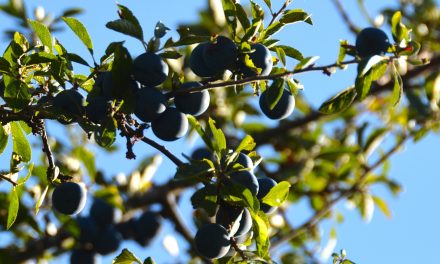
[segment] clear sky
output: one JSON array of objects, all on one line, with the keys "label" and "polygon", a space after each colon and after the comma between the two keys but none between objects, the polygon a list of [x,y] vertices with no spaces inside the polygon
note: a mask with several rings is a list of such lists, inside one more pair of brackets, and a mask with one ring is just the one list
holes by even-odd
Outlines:
[{"label": "clear sky", "polygon": [[[393,215],[392,219],[386,219],[377,209],[371,222],[367,223],[363,221],[357,212],[348,210],[343,202],[337,206],[344,212],[345,222],[336,227],[338,238],[335,250],[345,248],[350,258],[358,263],[434,263],[438,258],[437,253],[440,237],[440,230],[438,226],[440,216],[435,205],[439,198],[438,186],[440,186],[437,167],[438,157],[435,151],[439,137],[431,135],[414,146],[411,142],[404,150],[393,157],[390,177],[397,180],[404,186],[404,190],[398,198],[391,197],[388,192],[380,188],[375,188],[373,193],[382,196],[388,202]],[[329,0],[312,1],[298,0],[292,3],[292,8],[302,8],[313,15],[314,26],[299,23],[289,27],[277,36],[283,44],[291,45],[303,52],[307,56],[320,56],[317,64],[326,64],[334,62],[338,52],[339,39],[347,39],[353,43],[354,39]],[[86,13],[78,17],[86,26],[93,40],[97,57],[101,56],[108,42],[125,40],[132,54],[141,53],[143,48],[138,42],[105,28],[105,23],[117,17],[114,1],[92,1],[78,0],[73,2],[65,0],[52,1],[44,0],[25,1],[32,9],[36,6],[43,5],[48,13],[59,14],[62,9],[75,6],[84,8]],[[168,0],[164,1],[119,1],[129,7],[139,19],[147,37],[151,36],[156,22],[160,20],[173,30],[179,22],[196,21],[197,11],[205,5],[205,0]],[[338,72],[330,78],[320,73],[309,73],[296,77],[304,84],[305,89],[302,93],[317,106],[332,95],[352,84],[355,77],[354,66],[343,72]],[[122,246],[133,250],[138,257],[143,258],[150,256],[154,257],[158,263],[175,263],[179,260],[186,263],[183,257],[175,258],[167,254],[162,247],[162,240],[168,234],[172,234],[171,224],[166,223],[160,234],[148,248],[142,248],[134,243],[126,243]],[[98,167],[110,175],[120,172],[129,172],[136,166],[137,162],[125,160],[124,149],[116,153],[109,155],[102,152],[98,153]],[[55,35],[68,50],[72,50],[88,60],[87,52],[83,46],[69,30]],[[355,22],[360,26],[368,26],[357,8],[355,0],[342,1]],[[161,166],[154,179],[160,183],[174,174],[173,164],[164,158]],[[191,142],[180,140],[166,145],[180,154],[201,141]],[[383,5],[394,5],[396,1],[380,1],[366,0],[371,15],[375,16]],[[292,216],[292,223],[300,223],[303,216],[309,213],[307,205],[300,204],[293,209],[296,216]],[[139,158],[154,154],[154,150],[145,145],[136,144],[135,151]],[[181,208],[186,220],[191,225],[191,212],[189,203],[182,203]],[[13,23],[0,14],[0,30],[12,27]],[[322,229],[325,244],[330,229],[335,223],[325,222]],[[109,263],[118,252],[102,258],[102,263]],[[0,156],[0,168],[5,167],[8,161]],[[182,251],[186,249],[184,241],[177,235]],[[3,38],[0,43],[0,50],[4,50],[6,43]],[[60,263],[67,263],[68,255],[61,257]],[[273,0],[273,6],[279,6],[283,1]],[[60,131],[56,125],[50,125],[56,131]],[[190,195],[186,195],[182,201],[188,201]],[[55,136],[62,138],[61,133]],[[385,28],[389,35],[389,29]]]}]

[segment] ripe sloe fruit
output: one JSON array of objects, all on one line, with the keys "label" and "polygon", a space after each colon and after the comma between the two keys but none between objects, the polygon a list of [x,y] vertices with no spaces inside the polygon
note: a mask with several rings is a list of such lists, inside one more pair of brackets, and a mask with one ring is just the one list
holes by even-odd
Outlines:
[{"label": "ripe sloe fruit", "polygon": [[369,27],[365,28],[357,35],[355,47],[359,56],[363,58],[368,57],[375,55],[383,55],[387,50],[390,45],[388,37],[385,32],[377,28]]},{"label": "ripe sloe fruit", "polygon": [[160,231],[162,219],[158,214],[150,211],[145,211],[134,223],[134,231],[135,229],[134,237],[135,241],[139,243],[140,245],[145,246],[148,244],[150,240],[154,238],[158,233]]},{"label": "ripe sloe fruit", "polygon": [[89,215],[95,222],[99,227],[105,227],[116,222],[117,214],[116,208],[110,204],[103,200],[98,198],[95,198],[90,209]]},{"label": "ripe sloe fruit", "polygon": [[70,259],[70,264],[94,264],[98,263],[98,256],[95,252],[91,250],[79,249],[74,249],[71,254]]},{"label": "ripe sloe fruit", "polygon": [[243,171],[238,171],[231,174],[231,180],[236,183],[238,183],[249,189],[253,195],[257,195],[259,188],[258,181],[254,174],[250,171],[242,170]]},{"label": "ripe sloe fruit", "polygon": [[[273,187],[277,185],[277,182],[270,178],[260,178],[259,180],[258,178],[259,186],[259,191],[257,195],[257,198],[261,200],[261,199],[265,197]],[[277,207],[273,207],[265,203],[261,203],[260,205],[260,209],[265,213],[269,214],[275,211]]]},{"label": "ripe sloe fruit", "polygon": [[161,91],[155,88],[151,87],[143,87],[138,91],[135,104],[135,109],[134,113],[139,119],[145,122],[151,122],[159,117],[160,114],[166,110],[166,98]]},{"label": "ripe sloe fruit", "polygon": [[80,184],[73,182],[66,182],[57,186],[54,190],[52,196],[52,204],[55,209],[59,212],[63,214],[69,215],[73,215],[77,214],[84,208],[86,201],[86,190],[84,186]]},{"label": "ripe sloe fruit", "polygon": [[259,103],[259,105],[262,111],[268,118],[276,120],[283,119],[289,116],[293,111],[295,107],[295,99],[291,92],[285,89],[284,89],[281,97],[273,109],[270,109],[270,106],[267,99],[267,90],[263,92],[260,96]]},{"label": "ripe sloe fruit", "polygon": [[210,77],[215,76],[216,72],[210,69],[205,62],[203,54],[205,49],[210,43],[206,42],[202,43],[201,43],[194,48],[190,56],[189,61],[189,65],[192,71],[197,75],[201,77]]},{"label": "ripe sloe fruit", "polygon": [[95,123],[101,123],[102,120],[106,117],[109,112],[109,107],[110,103],[109,99],[103,96],[100,96],[89,99],[88,105],[86,107],[86,115],[88,119]]},{"label": "ripe sloe fruit", "polygon": [[191,157],[192,159],[201,160],[206,159],[213,160],[214,158],[214,156],[212,152],[208,149],[204,147],[200,147],[193,151],[192,155],[191,153]]},{"label": "ripe sloe fruit", "polygon": [[113,225],[110,225],[105,228],[100,230],[94,242],[94,248],[99,254],[104,255],[111,253],[117,250],[118,250],[119,247],[122,241],[122,237],[121,235],[116,229]]},{"label": "ripe sloe fruit", "polygon": [[140,55],[134,60],[133,65],[133,74],[135,79],[142,84],[146,86],[150,86],[150,87],[159,85],[163,83],[167,78],[169,69],[167,64],[162,60],[160,56],[151,52],[147,52]]},{"label": "ripe sloe fruit", "polygon": [[155,135],[160,139],[167,141],[173,141],[184,136],[188,129],[188,121],[185,115],[179,111],[175,108],[167,108],[158,118],[151,123],[152,130]]},{"label": "ripe sloe fruit", "polygon": [[[265,46],[259,43],[251,45],[251,48],[255,50],[255,51],[249,54],[249,56],[253,63],[255,67],[260,68],[261,68],[261,71],[259,75],[264,76],[265,76],[269,75],[271,71],[273,66],[272,57],[269,49]],[[258,73],[253,71],[242,62],[240,64],[240,69],[245,77],[249,77],[258,75]]]},{"label": "ripe sloe fruit", "polygon": [[60,113],[67,116],[81,116],[84,112],[84,103],[83,96],[77,91],[73,89],[68,89],[70,90],[64,90],[59,93],[54,97],[53,104],[54,108]]},{"label": "ripe sloe fruit", "polygon": [[210,223],[203,226],[198,230],[195,236],[195,246],[198,252],[203,256],[209,259],[215,259],[223,257],[227,254],[231,245],[229,236],[227,231],[222,225]]},{"label": "ripe sloe fruit", "polygon": [[246,234],[251,229],[252,225],[252,219],[250,213],[247,208],[242,208],[229,205],[224,203],[220,205],[216,215],[216,223],[220,224],[227,229],[231,228],[230,236],[240,236]]},{"label": "ripe sloe fruit", "polygon": [[227,69],[231,69],[235,66],[237,58],[237,48],[234,42],[230,39],[226,37],[222,36],[218,36],[214,43],[209,43],[205,48],[203,53],[203,57],[206,64],[210,69],[217,73],[220,73]]},{"label": "ripe sloe fruit", "polygon": [[130,220],[116,224],[115,227],[124,239],[130,239],[134,238],[136,233],[135,226],[136,224],[135,219],[130,219]]},{"label": "ripe sloe fruit", "polygon": [[243,166],[244,168],[253,169],[253,163],[250,157],[243,153],[239,153],[238,158],[237,156],[236,163],[237,163]]},{"label": "ripe sloe fruit", "polygon": [[[176,95],[174,99],[174,102],[177,109],[182,112],[188,114],[195,116],[199,116],[205,112],[209,106],[210,100],[210,96],[208,90],[204,90],[199,92],[180,94]],[[196,87],[202,86],[202,84],[198,82],[186,82],[181,85],[179,89],[184,90]]]},{"label": "ripe sloe fruit", "polygon": [[80,230],[79,242],[83,243],[92,243],[96,238],[99,232],[99,229],[95,222],[92,218],[88,217],[79,217],[76,219],[76,223],[77,223]]}]

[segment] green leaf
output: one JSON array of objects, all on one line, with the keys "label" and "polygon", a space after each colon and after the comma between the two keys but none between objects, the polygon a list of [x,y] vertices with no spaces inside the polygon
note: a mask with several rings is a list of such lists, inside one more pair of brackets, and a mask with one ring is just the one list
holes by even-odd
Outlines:
[{"label": "green leaf", "polygon": [[190,35],[183,37],[176,42],[170,42],[169,44],[165,45],[165,48],[171,47],[175,47],[184,46],[195,44],[208,41],[210,40],[210,37],[208,36],[203,36]]},{"label": "green leaf", "polygon": [[349,45],[348,41],[346,40],[340,40],[340,46],[338,55],[337,60],[337,64],[342,68],[347,67],[341,64],[343,63],[343,62],[345,58],[347,51],[346,53],[347,49],[346,46]]},{"label": "green leaf", "polygon": [[2,57],[0,57],[0,73],[10,74],[11,71],[9,62],[6,59]]},{"label": "green leaf", "polygon": [[282,181],[277,184],[277,185],[270,189],[270,191],[263,197],[262,202],[271,206],[280,206],[284,203],[287,198],[289,194],[289,190],[291,186],[287,181]]},{"label": "green leaf", "polygon": [[91,178],[94,178],[96,173],[95,159],[94,152],[91,151],[84,147],[78,147],[73,150],[75,157],[82,161],[82,162],[87,170],[88,173]]},{"label": "green leaf", "polygon": [[223,9],[225,17],[228,27],[230,33],[234,36],[235,36],[237,25],[237,17],[235,3],[233,0],[222,0]]},{"label": "green leaf", "polygon": [[211,140],[199,123],[196,118],[191,115],[187,115],[187,116],[189,123],[193,129],[195,129],[206,145],[212,150],[214,149]]},{"label": "green leaf", "polygon": [[220,154],[221,153],[225,153],[227,147],[226,143],[226,139],[224,134],[223,131],[215,126],[215,122],[213,119],[209,118],[209,130],[206,131],[211,135],[212,140],[210,141],[212,142],[213,150]]},{"label": "green leaf", "polygon": [[229,181],[226,181],[220,190],[220,193],[225,201],[227,201],[236,205],[249,208],[253,213],[257,213],[260,208],[260,204],[257,198],[252,194],[250,190],[241,184]]},{"label": "green leaf", "polygon": [[150,257],[149,257],[145,259],[143,263],[144,264],[156,264],[156,262]]},{"label": "green leaf", "polygon": [[16,187],[13,187],[13,188],[9,194],[9,206],[8,211],[7,224],[6,228],[9,230],[10,228],[14,223],[17,217],[18,212],[19,208],[19,200]]},{"label": "green leaf", "polygon": [[132,252],[127,249],[123,249],[121,253],[112,261],[112,264],[132,264],[133,262],[137,263],[142,264],[141,260],[136,257]]},{"label": "green leaf", "polygon": [[75,62],[83,65],[86,66],[90,67],[90,66],[86,60],[85,60],[80,56],[74,53],[67,53],[65,54],[67,58],[67,59],[73,62]]},{"label": "green leaf", "polygon": [[264,18],[264,10],[261,8],[262,7],[253,1],[250,1],[251,5],[252,17],[253,15],[254,20],[263,20]]},{"label": "green leaf", "polygon": [[384,200],[377,196],[374,196],[372,197],[374,202],[378,207],[381,211],[387,218],[391,218],[392,216],[391,212],[387,204]]},{"label": "green leaf", "polygon": [[272,0],[264,0],[265,3],[268,7],[270,10],[272,8],[271,1]]},{"label": "green leaf", "polygon": [[278,49],[279,48],[283,50],[286,56],[290,57],[299,61],[303,60],[304,58],[301,52],[294,48],[289,46],[283,45],[278,45],[274,47],[276,48],[274,49]]},{"label": "green leaf", "polygon": [[295,70],[300,70],[305,69],[314,64],[319,58],[319,56],[314,56],[310,57],[307,57],[302,60],[296,65]]},{"label": "green leaf", "polygon": [[286,55],[283,49],[278,47],[277,46],[276,51],[277,55],[284,67],[286,66]]},{"label": "green leaf", "polygon": [[282,23],[281,23],[277,21],[267,27],[262,35],[262,39],[266,39],[278,32],[286,25]]},{"label": "green leaf", "polygon": [[41,41],[44,46],[48,47],[50,52],[52,53],[52,38],[49,30],[46,25],[34,20],[28,19],[29,24],[30,24],[34,31],[37,35]]},{"label": "green leaf", "polygon": [[253,38],[259,31],[262,25],[262,20],[257,20],[252,23],[252,26],[247,29],[245,34],[242,39],[244,40],[248,40]]},{"label": "green leaf", "polygon": [[383,140],[388,130],[387,128],[380,128],[375,130],[368,136],[368,137],[365,143],[364,149],[365,155],[365,157],[369,157],[376,149],[381,143]]},{"label": "green leaf", "polygon": [[10,132],[10,125],[8,124],[3,126],[1,124],[0,127],[0,154],[2,154],[6,147],[7,146]]},{"label": "green leaf", "polygon": [[251,26],[251,25],[248,19],[245,9],[237,2],[238,3],[235,3],[236,10],[236,14],[239,21],[245,31]]},{"label": "green leaf", "polygon": [[297,22],[305,22],[311,25],[313,25],[313,23],[310,15],[305,12],[304,10],[300,9],[291,9],[293,10],[289,10],[285,11],[281,18],[279,20],[280,23],[285,24],[289,24]]},{"label": "green leaf", "polygon": [[352,104],[356,97],[357,93],[353,86],[352,86],[344,90],[325,102],[320,106],[319,111],[320,112],[326,114],[332,114],[341,112],[345,110]]},{"label": "green leaf", "polygon": [[32,174],[33,169],[34,167],[34,163],[31,163],[28,168],[28,172],[25,177],[19,180],[18,179],[17,186],[19,186],[25,184]]},{"label": "green leaf", "polygon": [[[361,101],[366,98],[370,90],[372,82],[377,80],[385,74],[387,67],[387,60],[380,60],[379,58],[375,59],[370,63],[368,62],[372,59],[368,58],[362,61],[358,66],[358,73],[366,72],[363,76],[358,75],[355,82],[355,88],[357,92],[357,95]],[[369,68],[369,70],[365,71],[366,68]],[[369,63],[372,66],[368,66]]]},{"label": "green leaf", "polygon": [[49,63],[53,61],[58,60],[58,57],[53,54],[45,52],[37,52],[39,53],[34,53],[24,58],[23,63],[25,65],[31,65],[38,64]]},{"label": "green leaf", "polygon": [[194,193],[191,198],[191,203],[194,209],[201,208],[202,208],[206,211],[209,216],[214,216],[216,212],[217,206],[217,200],[218,192],[216,186],[211,184],[208,184]]},{"label": "green leaf", "polygon": [[285,82],[286,81],[282,78],[281,78],[273,81],[273,82],[266,92],[267,92],[267,94],[266,99],[270,109],[274,109],[277,104],[279,101],[283,93]]},{"label": "green leaf", "polygon": [[394,70],[393,71],[393,75],[394,79],[393,88],[391,96],[391,100],[393,105],[395,106],[400,102],[403,92],[403,82],[402,78],[396,68],[393,65]]},{"label": "green leaf", "polygon": [[391,24],[392,34],[393,38],[396,43],[400,44],[401,41],[404,40],[408,41],[409,39],[408,30],[405,25],[401,22],[402,16],[400,11],[396,11],[393,15],[391,19]]},{"label": "green leaf", "polygon": [[91,54],[93,54],[93,44],[89,34],[86,28],[80,21],[75,18],[71,17],[63,17],[62,19],[70,28],[82,42],[84,44]]},{"label": "green leaf", "polygon": [[21,160],[25,162],[29,162],[31,159],[31,153],[32,155],[31,147],[22,130],[19,123],[15,122],[11,122],[11,129],[13,145],[13,152],[17,153],[21,158]]},{"label": "green leaf", "polygon": [[123,34],[125,34],[136,38],[142,41],[143,41],[143,31],[138,20],[128,8],[122,5],[119,4],[117,5],[120,11],[120,19],[109,22],[106,25],[107,28],[114,30]]},{"label": "green leaf", "polygon": [[14,35],[14,42],[21,46],[21,48],[25,51],[29,50],[29,43],[26,37],[22,34],[18,32],[15,32]]},{"label": "green leaf", "polygon": [[359,63],[358,70],[358,75],[359,77],[363,77],[364,75],[370,71],[370,69],[382,62],[386,61],[387,59],[386,57],[378,55],[374,55],[366,59],[364,59]]},{"label": "green leaf", "polygon": [[251,135],[246,135],[242,140],[239,145],[235,151],[235,152],[239,153],[243,151],[253,151],[256,146],[256,144],[254,140]]},{"label": "green leaf", "polygon": [[116,120],[112,117],[107,117],[102,123],[100,128],[96,131],[95,132],[95,139],[98,144],[99,145],[104,148],[108,148],[109,147],[115,142],[116,138],[116,132],[117,124]]},{"label": "green leaf", "polygon": [[30,101],[31,97],[31,95],[28,90],[28,86],[24,83],[18,80],[13,80],[7,76],[3,76],[5,82],[5,86],[4,99],[8,104],[9,106],[14,108],[15,109],[20,109],[27,105]]},{"label": "green leaf", "polygon": [[[251,213],[252,218],[253,222],[253,229],[256,243],[257,251],[257,255],[263,258],[269,258],[269,247],[270,243],[269,240],[269,236],[267,216],[264,215],[264,213],[258,214],[255,213],[250,211]],[[263,219],[266,218],[265,220]]]}]

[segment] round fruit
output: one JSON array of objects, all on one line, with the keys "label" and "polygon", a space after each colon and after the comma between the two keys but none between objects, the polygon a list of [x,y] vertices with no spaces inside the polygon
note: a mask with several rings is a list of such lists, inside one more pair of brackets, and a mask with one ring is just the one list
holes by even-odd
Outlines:
[{"label": "round fruit", "polygon": [[191,158],[197,160],[201,160],[206,159],[213,160],[213,153],[208,149],[204,147],[200,147],[193,151],[192,155],[191,153]]},{"label": "round fruit", "polygon": [[236,236],[240,236],[246,234],[251,229],[252,225],[252,219],[250,213],[247,208],[236,207],[226,204],[221,204],[217,212],[216,217],[216,223],[220,224],[224,227],[229,230],[230,228],[230,235],[235,237]]},{"label": "round fruit", "polygon": [[230,39],[226,37],[222,36],[218,36],[214,43],[209,43],[205,48],[203,54],[203,58],[207,66],[213,71],[217,73],[221,73],[225,70],[234,68],[237,58],[237,48],[234,42]]},{"label": "round fruit", "polygon": [[105,227],[116,222],[117,220],[118,213],[116,208],[105,201],[101,199],[97,198],[95,198],[89,212],[90,217],[94,220],[97,225],[101,227]]},{"label": "round fruit", "polygon": [[[259,75],[263,76],[265,76],[269,75],[272,69],[273,65],[271,53],[267,47],[259,43],[251,45],[251,48],[255,50],[255,51],[249,54],[249,56],[253,63],[256,68],[260,68],[261,70],[260,74]],[[253,71],[243,63],[240,63],[240,69],[245,77],[248,77],[255,76],[259,73]]]},{"label": "round fruit", "polygon": [[238,183],[249,189],[253,195],[257,195],[259,188],[258,181],[254,174],[250,171],[245,170],[241,171],[235,172],[231,174],[231,180],[236,183]]},{"label": "round fruit", "polygon": [[207,65],[204,60],[203,54],[205,49],[210,43],[206,42],[198,45],[194,48],[190,56],[189,61],[189,65],[192,71],[197,75],[201,77],[210,77],[215,76],[216,72],[210,69]]},{"label": "round fruit", "polygon": [[73,182],[66,182],[57,186],[54,190],[52,196],[52,204],[55,209],[59,212],[63,214],[69,215],[73,215],[77,214],[84,208],[86,201],[86,190],[84,186],[80,184]]},{"label": "round fruit", "polygon": [[64,90],[59,93],[54,97],[53,104],[54,108],[61,114],[68,116],[81,116],[84,112],[84,103],[83,96],[77,91],[73,89],[68,89],[70,90]]},{"label": "round fruit", "polygon": [[152,130],[155,135],[160,139],[167,141],[173,141],[184,136],[188,129],[188,121],[185,115],[179,111],[175,108],[167,108],[158,118],[151,123]]},{"label": "round fruit", "polygon": [[115,225],[115,227],[124,239],[133,239],[135,236],[136,232],[135,227],[136,223],[134,219],[130,219],[129,221],[119,223]]},{"label": "round fruit", "polygon": [[231,245],[230,238],[226,229],[222,226],[218,224],[214,224],[210,223],[205,225],[199,229],[195,236],[195,246],[198,252],[203,256],[209,259],[216,259],[225,256],[228,252]]},{"label": "round fruit", "polygon": [[[260,178],[259,180],[258,178],[259,187],[259,191],[257,195],[257,198],[261,200],[261,199],[265,197],[273,187],[277,185],[277,182],[270,178]],[[265,203],[261,203],[260,205],[260,209],[265,213],[269,214],[275,211],[277,207],[273,207]]]},{"label": "round fruit", "polygon": [[89,120],[95,123],[100,123],[106,117],[109,112],[109,109],[110,103],[109,99],[103,96],[99,96],[90,99],[88,104],[86,107],[86,115]]},{"label": "round fruit", "polygon": [[160,231],[162,219],[158,214],[150,211],[145,211],[134,223],[134,228],[135,232],[134,237],[136,242],[145,247],[153,237],[154,238],[158,233]]},{"label": "round fruit", "polygon": [[70,264],[94,264],[99,262],[98,260],[98,256],[95,252],[91,250],[79,249],[74,249],[71,254],[70,259]]},{"label": "round fruit", "polygon": [[79,241],[84,244],[87,243],[92,243],[96,238],[99,232],[99,229],[94,220],[89,217],[78,217],[76,220],[77,223],[80,231]]},{"label": "round fruit", "polygon": [[[195,116],[201,115],[206,111],[209,106],[210,100],[210,96],[208,90],[203,90],[203,91],[191,93],[181,94],[175,95],[174,102],[177,109],[182,112],[188,114]],[[184,90],[188,89],[202,86],[202,84],[197,82],[186,82],[181,85],[179,89]]]},{"label": "round fruit", "polygon": [[264,92],[260,95],[259,104],[262,111],[268,118],[276,120],[283,119],[287,117],[293,112],[295,105],[295,99],[293,95],[288,90],[284,89],[281,97],[273,109],[270,109],[270,106],[267,99],[267,91]]},{"label": "round fruit", "polygon": [[134,113],[139,119],[145,122],[151,122],[159,117],[160,114],[166,110],[166,98],[161,91],[155,88],[149,87],[144,87],[138,91],[135,105],[135,109]]},{"label": "round fruit", "polygon": [[237,163],[243,166],[244,168],[253,169],[253,163],[249,156],[243,153],[239,153],[238,158],[237,156],[236,163]]},{"label": "round fruit", "polygon": [[161,84],[167,79],[169,69],[167,64],[162,60],[160,56],[151,52],[147,52],[140,55],[134,60],[133,65],[133,74],[135,79],[142,84],[146,86],[156,86]]},{"label": "round fruit", "polygon": [[111,225],[101,230],[98,234],[94,243],[94,248],[99,254],[104,255],[114,252],[118,249],[122,241],[122,237],[120,233],[117,231],[113,225]]},{"label": "round fruit", "polygon": [[368,57],[375,55],[383,55],[388,49],[390,45],[389,40],[385,32],[377,28],[369,27],[365,28],[357,35],[355,47],[359,56],[363,58]]}]

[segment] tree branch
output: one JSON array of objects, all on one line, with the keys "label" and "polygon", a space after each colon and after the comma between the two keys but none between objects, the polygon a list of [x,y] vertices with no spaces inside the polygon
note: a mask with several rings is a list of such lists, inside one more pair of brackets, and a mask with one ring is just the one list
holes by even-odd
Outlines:
[{"label": "tree branch", "polygon": [[18,185],[18,183],[14,181],[9,177],[3,174],[0,174],[0,179],[2,179],[9,182],[10,183],[11,183],[14,187]]},{"label": "tree branch", "polygon": [[349,18],[348,14],[345,10],[340,0],[332,0],[332,1],[339,13],[343,19],[345,23],[348,27],[350,31],[356,35],[358,34],[359,30],[357,26],[356,27],[350,18]]}]

